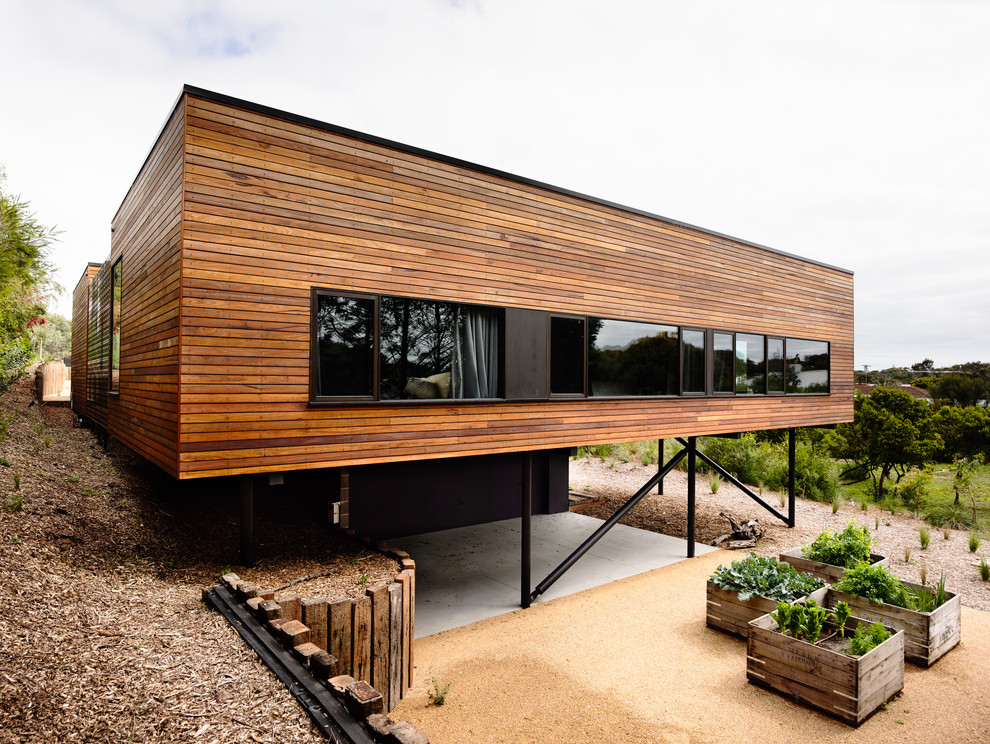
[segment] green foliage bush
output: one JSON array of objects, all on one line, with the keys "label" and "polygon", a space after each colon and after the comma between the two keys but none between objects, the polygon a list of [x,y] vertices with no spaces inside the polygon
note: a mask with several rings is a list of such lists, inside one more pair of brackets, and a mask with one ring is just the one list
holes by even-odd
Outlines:
[{"label": "green foliage bush", "polygon": [[810,543],[802,547],[802,554],[810,560],[846,568],[851,568],[870,561],[872,544],[868,528],[864,526],[859,526],[854,522],[849,522],[841,533],[829,530],[825,530]]},{"label": "green foliage bush", "polygon": [[[700,450],[744,483],[753,486],[760,484],[772,490],[786,491],[788,484],[788,456],[786,443],[760,442],[754,436],[745,436],[739,439],[730,439],[709,437],[701,439]],[[838,466],[817,452],[811,443],[798,441],[795,452],[795,482],[798,495],[817,501],[831,502],[837,492],[838,482]]]}]

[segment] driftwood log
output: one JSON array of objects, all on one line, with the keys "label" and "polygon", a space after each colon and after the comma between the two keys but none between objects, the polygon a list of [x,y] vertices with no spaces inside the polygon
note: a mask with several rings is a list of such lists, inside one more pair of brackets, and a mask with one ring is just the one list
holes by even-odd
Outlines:
[{"label": "driftwood log", "polygon": [[757,540],[765,533],[761,524],[755,520],[750,520],[740,523],[732,515],[725,512],[720,512],[720,516],[726,519],[729,523],[732,531],[719,537],[712,541],[711,545],[716,546],[723,545],[730,549],[741,549],[755,547]]}]

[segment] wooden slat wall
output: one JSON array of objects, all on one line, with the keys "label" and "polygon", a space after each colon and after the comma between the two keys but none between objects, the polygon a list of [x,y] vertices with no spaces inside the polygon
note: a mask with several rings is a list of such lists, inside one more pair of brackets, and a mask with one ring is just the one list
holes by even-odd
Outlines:
[{"label": "wooden slat wall", "polygon": [[89,285],[99,269],[99,265],[90,263],[83,273],[73,291],[72,320],[72,339],[71,344],[72,366],[71,403],[76,416],[86,417],[87,387],[88,324],[89,306]]},{"label": "wooden slat wall", "polygon": [[110,300],[111,285],[109,263],[105,262],[97,269],[90,284],[87,320],[86,409],[86,418],[106,431],[108,424],[109,342]]},{"label": "wooden slat wall", "polygon": [[181,101],[124,200],[113,221],[110,265],[122,257],[120,395],[110,397],[110,432],[170,474],[177,475],[179,341],[178,337],[181,227],[182,151],[184,113]]},{"label": "wooden slat wall", "polygon": [[[589,443],[832,423],[852,419],[853,283],[851,274],[634,213],[220,103],[186,95],[179,477],[191,477],[572,446]],[[308,403],[310,289],[314,286],[653,321],[826,340],[832,342],[832,396],[609,401],[582,400],[471,405],[310,408]]]}]

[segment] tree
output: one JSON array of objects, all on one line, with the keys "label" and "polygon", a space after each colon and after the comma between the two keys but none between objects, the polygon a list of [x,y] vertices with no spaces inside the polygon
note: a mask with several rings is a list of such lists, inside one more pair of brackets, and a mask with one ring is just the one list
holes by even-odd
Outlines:
[{"label": "tree", "polygon": [[942,406],[935,415],[935,426],[943,442],[942,452],[945,460],[949,461],[959,458],[974,458],[978,456],[986,457],[990,452],[990,411],[981,407]]},{"label": "tree", "polygon": [[71,322],[62,315],[53,313],[47,315],[44,323],[37,324],[31,328],[31,340],[35,358],[41,361],[59,360],[71,353]]},{"label": "tree", "polygon": [[28,210],[28,203],[9,195],[2,189],[7,175],[0,167],[0,391],[20,376],[32,357],[30,329],[44,322],[46,296],[61,290],[53,278],[54,269],[47,257],[56,234],[53,230],[42,226]]},{"label": "tree", "polygon": [[987,380],[980,377],[962,373],[951,373],[943,376],[928,388],[934,399],[947,401],[960,406],[986,405],[990,398],[990,384]]},{"label": "tree", "polygon": [[827,438],[827,443],[834,457],[852,461],[854,465],[845,474],[859,472],[863,477],[872,477],[876,498],[882,498],[886,481],[894,474],[898,483],[910,467],[921,466],[931,461],[943,443],[937,432],[931,407],[923,401],[914,399],[908,393],[898,389],[875,388],[870,396],[857,395],[854,404],[854,422],[840,424]]},{"label": "tree", "polygon": [[930,372],[934,370],[934,361],[929,358],[925,358],[923,361],[912,365],[911,368],[913,371],[925,373]]}]

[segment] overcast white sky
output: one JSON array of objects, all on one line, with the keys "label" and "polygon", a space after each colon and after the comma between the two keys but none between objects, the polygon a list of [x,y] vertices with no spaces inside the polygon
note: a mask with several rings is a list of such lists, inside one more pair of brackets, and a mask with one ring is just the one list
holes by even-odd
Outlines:
[{"label": "overcast white sky", "polygon": [[[181,89],[188,83],[572,189],[855,271],[857,368],[908,365],[929,356],[942,365],[990,358],[990,1],[982,0],[690,0],[381,0],[237,1],[0,0],[0,162],[8,170],[7,190],[29,200],[39,219],[64,231],[55,255],[63,286],[73,288],[88,261],[104,261],[109,251],[109,223]],[[57,310],[70,315],[67,296]]]}]

